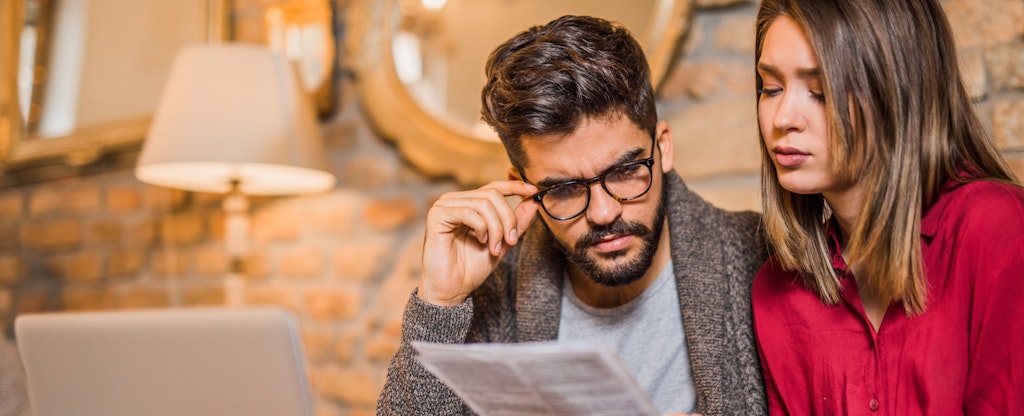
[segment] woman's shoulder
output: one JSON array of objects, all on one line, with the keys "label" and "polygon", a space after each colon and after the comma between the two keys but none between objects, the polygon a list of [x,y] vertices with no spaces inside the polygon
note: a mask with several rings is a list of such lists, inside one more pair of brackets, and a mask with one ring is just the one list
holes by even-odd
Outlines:
[{"label": "woman's shoulder", "polygon": [[1013,184],[988,180],[979,180],[957,185],[944,191],[936,202],[922,216],[922,233],[926,236],[935,236],[945,230],[959,234],[963,233],[997,235],[1019,235],[1024,229],[1024,188]]},{"label": "woman's shoulder", "polygon": [[926,213],[925,216],[942,216],[959,215],[978,216],[992,218],[1001,214],[1018,217],[1024,216],[1024,188],[1014,184],[989,180],[976,180],[946,188],[940,195],[938,199]]},{"label": "woman's shoulder", "polygon": [[753,285],[753,291],[763,294],[770,294],[774,296],[786,291],[799,291],[804,290],[801,278],[799,272],[785,268],[775,255],[771,255],[762,265],[755,275]]}]

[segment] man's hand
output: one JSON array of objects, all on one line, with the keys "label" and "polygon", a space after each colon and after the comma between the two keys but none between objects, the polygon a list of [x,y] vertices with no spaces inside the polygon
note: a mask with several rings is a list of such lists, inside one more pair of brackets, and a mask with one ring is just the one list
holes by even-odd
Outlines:
[{"label": "man's hand", "polygon": [[[423,274],[418,291],[419,298],[436,305],[451,306],[460,304],[487,278],[510,247],[518,243],[519,237],[526,229],[536,214],[539,207],[538,203],[527,198],[538,191],[536,187],[521,181],[497,181],[475,190],[444,194],[432,207],[428,213],[423,254]],[[524,199],[515,209],[504,199],[508,196],[518,196]]]}]

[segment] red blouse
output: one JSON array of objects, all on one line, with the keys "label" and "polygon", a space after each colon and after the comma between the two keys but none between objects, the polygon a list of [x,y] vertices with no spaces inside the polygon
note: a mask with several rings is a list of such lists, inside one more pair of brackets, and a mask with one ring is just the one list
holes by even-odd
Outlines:
[{"label": "red blouse", "polygon": [[923,262],[928,283],[927,312],[908,318],[901,304],[890,305],[876,333],[866,316],[856,283],[834,245],[833,264],[840,276],[842,301],[835,305],[826,305],[804,286],[795,272],[784,271],[772,257],[755,276],[752,292],[754,323],[771,415],[1024,415],[1024,190],[1018,187],[985,181],[966,184],[949,184],[935,204],[924,213],[921,226]]}]

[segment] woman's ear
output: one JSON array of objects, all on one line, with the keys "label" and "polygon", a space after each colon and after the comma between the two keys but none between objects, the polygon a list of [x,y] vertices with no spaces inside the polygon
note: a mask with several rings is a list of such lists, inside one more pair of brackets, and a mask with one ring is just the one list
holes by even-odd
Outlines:
[{"label": "woman's ear", "polygon": [[662,171],[666,173],[670,172],[673,168],[674,158],[673,140],[670,127],[666,121],[659,121],[656,127],[656,141],[660,151]]}]

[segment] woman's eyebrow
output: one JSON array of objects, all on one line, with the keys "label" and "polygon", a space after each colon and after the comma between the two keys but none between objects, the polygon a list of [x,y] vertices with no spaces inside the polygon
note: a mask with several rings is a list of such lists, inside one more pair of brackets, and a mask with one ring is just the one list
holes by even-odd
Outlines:
[{"label": "woman's eyebrow", "polygon": [[[814,67],[802,68],[796,68],[796,75],[801,78],[812,78],[821,77],[822,73],[820,67]],[[775,76],[780,76],[781,72],[778,68],[772,65],[761,62],[757,63],[757,69],[762,72]]]}]

